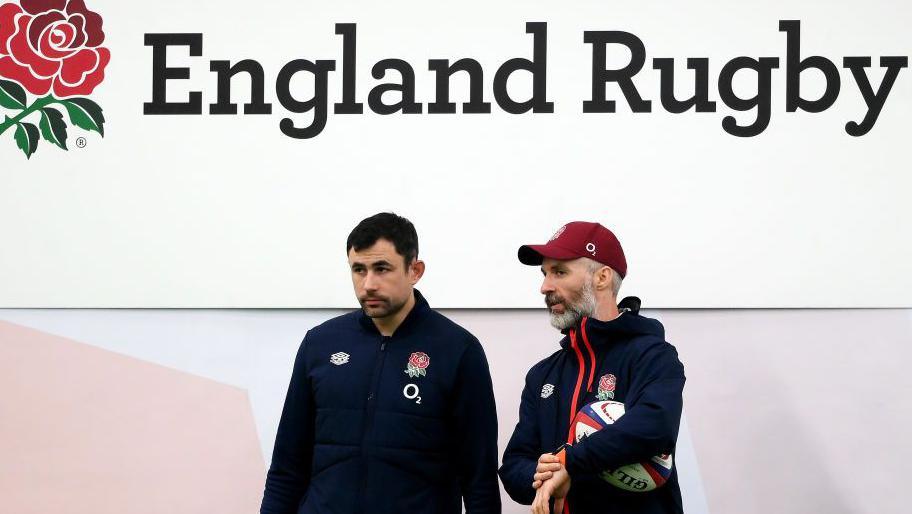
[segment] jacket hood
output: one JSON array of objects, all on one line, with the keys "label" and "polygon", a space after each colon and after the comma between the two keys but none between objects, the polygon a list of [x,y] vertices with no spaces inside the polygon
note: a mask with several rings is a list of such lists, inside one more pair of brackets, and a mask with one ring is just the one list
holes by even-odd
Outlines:
[{"label": "jacket hood", "polygon": [[[635,297],[627,297],[619,303],[620,315],[611,321],[602,321],[594,318],[584,317],[580,324],[565,332],[577,331],[583,326],[588,339],[596,345],[624,341],[643,336],[654,336],[664,340],[664,326],[657,320],[639,315],[640,300]],[[565,349],[570,347],[571,339],[568,334],[559,343]]]}]

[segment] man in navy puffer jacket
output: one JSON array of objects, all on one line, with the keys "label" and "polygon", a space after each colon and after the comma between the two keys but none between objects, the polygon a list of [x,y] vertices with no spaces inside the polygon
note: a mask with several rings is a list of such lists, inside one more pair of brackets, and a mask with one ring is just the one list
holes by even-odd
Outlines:
[{"label": "man in navy puffer jacket", "polygon": [[382,514],[459,514],[464,503],[467,514],[495,514],[501,512],[497,477],[497,429],[494,396],[486,357],[478,340],[467,331],[431,309],[414,286],[424,273],[424,263],[417,259],[418,245],[416,230],[408,220],[387,212],[363,220],[349,236],[347,247],[354,288],[362,309],[327,321],[307,333],[297,355],[280,423],[260,514]]},{"label": "man in navy puffer jacket", "polygon": [[[537,364],[528,372],[521,400],[519,421],[506,449],[500,473],[506,491],[516,502],[532,505],[533,514],[559,513],[574,514],[679,514],[683,511],[675,467],[665,484],[651,491],[631,492],[615,487],[598,476],[601,472],[674,452],[681,414],[684,373],[675,348],[665,341],[661,323],[639,315],[639,300],[631,297],[617,305],[617,293],[627,268],[624,252],[613,233],[597,223],[571,222],[560,229],[547,244],[521,246],[518,259],[526,265],[540,265],[544,276],[541,291],[549,308],[552,325],[564,332],[560,350]],[[615,422],[576,443],[570,423],[582,408],[591,402],[608,400],[624,403],[625,413]]]}]

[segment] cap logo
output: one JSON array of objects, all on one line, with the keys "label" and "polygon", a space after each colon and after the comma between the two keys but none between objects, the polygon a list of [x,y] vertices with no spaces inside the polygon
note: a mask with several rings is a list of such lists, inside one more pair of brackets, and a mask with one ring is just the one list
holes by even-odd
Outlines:
[{"label": "cap logo", "polygon": [[559,237],[566,229],[568,225],[564,225],[555,232],[553,236],[549,239],[549,242],[553,241]]},{"label": "cap logo", "polygon": [[586,251],[590,253],[591,255],[595,256],[596,254],[596,247],[594,243],[590,242],[586,244]]}]

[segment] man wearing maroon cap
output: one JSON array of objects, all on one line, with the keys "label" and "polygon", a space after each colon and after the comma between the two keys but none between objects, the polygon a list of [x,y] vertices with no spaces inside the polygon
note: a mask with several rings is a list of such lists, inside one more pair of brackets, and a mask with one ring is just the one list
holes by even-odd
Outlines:
[{"label": "man wearing maroon cap", "polygon": [[[658,321],[639,315],[640,300],[631,296],[618,303],[617,294],[628,269],[623,249],[613,233],[598,223],[572,222],[560,228],[546,244],[520,246],[517,256],[523,264],[540,266],[544,278],[540,289],[549,310],[551,324],[564,334],[559,350],[529,369],[519,408],[519,421],[508,444],[499,473],[507,493],[517,502],[532,506],[533,514],[563,513],[584,514],[662,514],[683,512],[673,455],[681,415],[684,372],[674,347],[665,341],[663,327]],[[622,408],[623,416],[586,437],[578,437],[577,426],[584,409],[610,405],[612,409]],[[625,473],[627,465],[650,461],[659,455],[664,466],[642,478]]]}]

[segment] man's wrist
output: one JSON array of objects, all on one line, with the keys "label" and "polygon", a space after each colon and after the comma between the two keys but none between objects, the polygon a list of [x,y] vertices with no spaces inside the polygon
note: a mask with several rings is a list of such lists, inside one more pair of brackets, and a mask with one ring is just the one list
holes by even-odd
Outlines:
[{"label": "man's wrist", "polygon": [[568,443],[563,443],[559,448],[555,450],[552,454],[558,457],[560,463],[565,469],[566,467],[567,449],[571,447],[572,445]]}]

